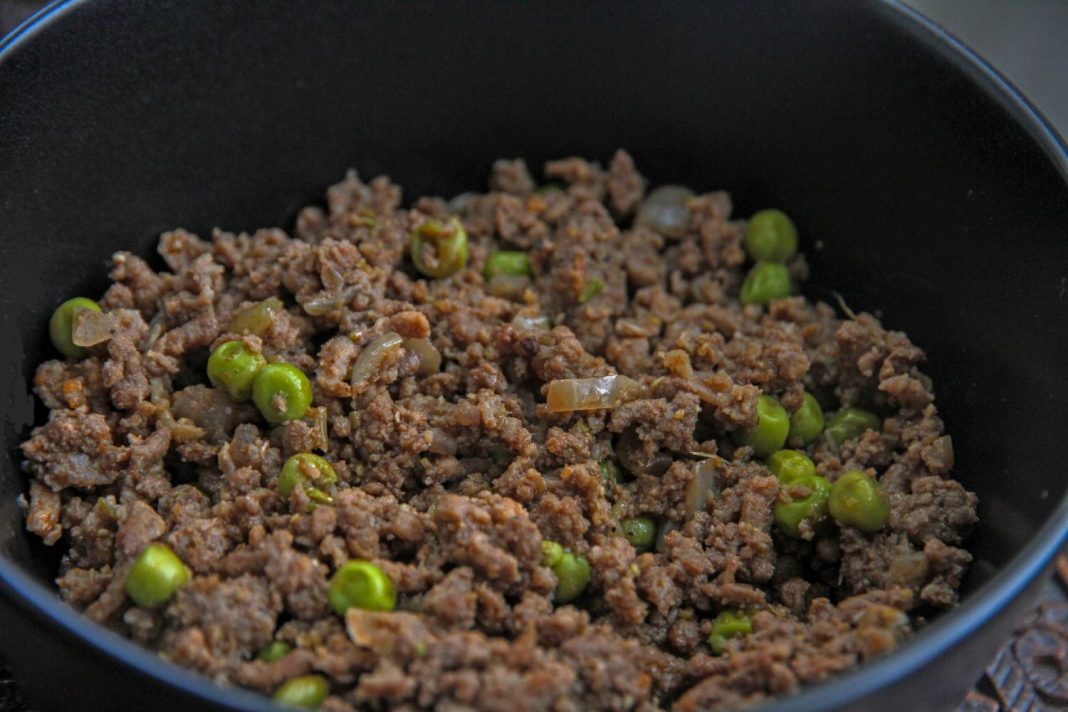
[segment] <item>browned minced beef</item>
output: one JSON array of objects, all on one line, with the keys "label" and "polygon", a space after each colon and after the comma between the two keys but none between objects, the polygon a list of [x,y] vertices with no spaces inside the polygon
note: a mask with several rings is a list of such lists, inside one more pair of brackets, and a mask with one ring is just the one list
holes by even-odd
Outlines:
[{"label": "browned minced beef", "polygon": [[[331,681],[324,709],[715,709],[749,705],[823,679],[885,653],[909,636],[916,616],[954,605],[969,555],[960,548],[976,520],[976,497],[949,476],[954,461],[918,348],[868,314],[842,319],[828,306],[795,295],[764,307],[740,305],[737,295],[746,267],[744,221],[734,218],[728,194],[714,191],[689,200],[690,223],[681,239],[631,224],[648,184],[621,150],[606,169],[575,157],[548,163],[545,176],[565,187],[540,190],[521,159],[494,163],[488,194],[420,199],[404,210],[399,188],[383,177],[364,184],[354,173],[327,191],[325,206],[302,210],[293,231],[215,232],[209,241],[181,230],[163,234],[158,250],[170,271],[158,272],[132,253],[115,254],[111,286],[101,298],[110,332],[81,361],[50,360],[39,367],[33,386],[50,413],[22,447],[32,479],[25,503],[28,529],[65,552],[57,581],[61,596],[90,617],[213,679],[270,693],[289,677],[318,672]],[[878,412],[884,427],[839,445],[820,439],[806,450],[829,481],[854,468],[876,474],[892,505],[888,526],[871,534],[847,526],[816,529],[811,541],[789,539],[776,529],[772,509],[782,495],[777,480],[748,448],[733,446],[730,433],[755,425],[757,396],[773,394],[792,412],[807,390],[829,411],[856,404]],[[248,404],[233,404],[204,377],[207,351],[237,337],[271,362],[286,361],[306,371],[314,385],[314,403],[303,418],[272,427]],[[467,267],[445,279],[427,279],[414,268],[407,248],[414,225],[455,214],[470,234]],[[124,592],[125,575],[149,542],[164,542],[189,566],[193,580],[157,610],[137,607]],[[390,576],[399,596],[396,611],[334,613],[327,596],[331,574],[352,558],[372,561]],[[549,381],[620,375],[640,385],[613,408],[553,414],[544,404]],[[311,506],[301,487],[284,499],[275,484],[286,457],[310,450],[332,461],[339,480],[332,505]],[[555,541],[590,562],[591,580],[583,595],[568,604],[553,603],[556,574],[542,563],[542,541]],[[416,347],[394,347],[366,376],[352,380],[353,368],[374,340],[387,332],[430,341],[442,362],[429,374]],[[495,248],[528,252],[531,277],[488,282],[482,268]],[[729,610],[749,613],[753,631],[714,651],[708,640],[715,615]],[[284,305],[255,336],[230,334],[233,315],[270,297]],[[620,520],[638,515],[657,519],[662,529],[655,549],[639,554],[621,534]],[[696,466],[711,460],[716,469],[707,506],[686,506]],[[294,651],[274,663],[257,660],[256,651],[274,639],[288,641]],[[799,255],[788,266],[802,280],[808,269]]]}]

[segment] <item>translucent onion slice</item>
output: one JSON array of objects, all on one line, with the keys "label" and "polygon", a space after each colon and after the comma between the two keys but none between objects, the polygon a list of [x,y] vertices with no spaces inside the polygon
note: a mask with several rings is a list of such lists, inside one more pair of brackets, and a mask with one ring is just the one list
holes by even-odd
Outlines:
[{"label": "translucent onion slice", "polygon": [[415,353],[419,358],[420,364],[416,375],[425,376],[432,375],[440,370],[442,359],[441,355],[437,348],[427,339],[421,338],[411,338],[403,340],[403,347]]},{"label": "translucent onion slice", "polygon": [[624,375],[612,375],[596,378],[555,380],[549,383],[547,391],[547,404],[550,412],[565,412],[614,408],[624,403],[641,397],[645,391],[644,386]]},{"label": "translucent onion slice", "polygon": [[705,459],[694,464],[693,477],[687,487],[685,498],[685,518],[688,522],[697,512],[705,510],[709,497],[715,494],[715,482],[717,470],[716,462],[712,459]]},{"label": "translucent onion slice", "polygon": [[261,336],[269,330],[277,312],[284,310],[284,304],[276,297],[269,298],[249,306],[236,313],[231,320],[228,330],[238,334],[253,334]]},{"label": "translucent onion slice", "polygon": [[485,286],[485,291],[492,296],[513,301],[519,300],[522,296],[525,290],[531,286],[531,281],[526,275],[499,274],[492,277]]},{"label": "translucent onion slice", "polygon": [[302,304],[303,309],[311,316],[323,316],[347,304],[359,291],[359,285],[350,285],[335,293],[331,292],[322,293]]},{"label": "translucent onion slice", "polygon": [[695,194],[686,187],[674,185],[663,185],[650,192],[638,209],[634,223],[649,228],[667,237],[680,238],[684,236],[688,230],[690,216],[688,202]]},{"label": "translucent onion slice", "polygon": [[81,309],[74,314],[72,330],[72,340],[75,345],[83,347],[93,346],[107,341],[112,337],[114,330],[117,326],[118,315],[110,312],[99,312],[88,309]]},{"label": "translucent onion slice", "polygon": [[512,321],[513,328],[520,330],[550,330],[552,327],[549,317],[540,315],[536,316],[517,314]]},{"label": "translucent onion slice", "polygon": [[355,388],[364,385],[378,369],[389,354],[402,346],[403,338],[395,332],[390,331],[376,338],[363,349],[353,367],[351,377],[351,385]]}]

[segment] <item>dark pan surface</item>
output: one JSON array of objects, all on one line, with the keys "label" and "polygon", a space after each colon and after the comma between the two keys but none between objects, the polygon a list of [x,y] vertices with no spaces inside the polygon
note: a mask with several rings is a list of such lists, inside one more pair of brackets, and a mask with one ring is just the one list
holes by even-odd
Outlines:
[{"label": "dark pan surface", "polygon": [[933,709],[954,703],[1025,604],[1024,592],[1065,538],[1068,373],[1068,158],[1055,136],[1011,88],[949,38],[898,6],[880,3],[685,2],[666,10],[656,2],[323,2],[319,3],[98,1],[60,3],[0,48],[0,321],[4,330],[0,364],[9,375],[0,385],[5,416],[0,495],[0,649],[41,706],[63,705],[67,681],[78,680],[86,709],[123,703],[175,709],[196,694],[246,710],[264,706],[256,697],[222,691],[96,629],[56,602],[48,587],[56,557],[25,535],[15,498],[25,487],[15,448],[39,415],[28,388],[34,366],[46,352],[45,315],[70,294],[101,292],[111,252],[126,248],[148,255],[160,230],[180,225],[207,236],[216,224],[233,230],[291,223],[296,211],[352,165],[365,177],[388,172],[411,196],[479,188],[494,157],[523,155],[531,165],[568,153],[606,159],[622,145],[653,180],[732,190],[739,214],[777,204],[796,216],[810,256],[814,284],[832,286],[855,309],[879,309],[888,327],[906,330],[925,350],[957,456],[957,478],[980,494],[982,525],[971,545],[977,559],[965,603],[895,656],[780,705],[781,709]]}]

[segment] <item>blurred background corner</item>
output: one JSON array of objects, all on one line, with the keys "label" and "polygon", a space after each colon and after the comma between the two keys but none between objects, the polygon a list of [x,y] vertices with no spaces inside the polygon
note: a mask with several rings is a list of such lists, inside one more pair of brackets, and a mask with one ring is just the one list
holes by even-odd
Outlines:
[{"label": "blurred background corner", "polygon": [[1046,117],[1064,138],[1068,138],[1068,0],[904,0],[905,3],[940,24],[974,50],[1009,79]]}]

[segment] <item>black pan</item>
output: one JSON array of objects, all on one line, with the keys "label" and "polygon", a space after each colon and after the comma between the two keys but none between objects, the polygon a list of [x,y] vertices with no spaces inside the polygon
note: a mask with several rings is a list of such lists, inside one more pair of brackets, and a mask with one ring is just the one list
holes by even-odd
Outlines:
[{"label": "black pan", "polygon": [[0,649],[33,701],[46,709],[264,709],[270,703],[248,694],[224,690],[92,625],[58,602],[50,585],[58,557],[24,534],[16,497],[26,487],[16,448],[42,413],[27,388],[35,365],[46,353],[46,316],[65,297],[102,291],[108,255],[121,248],[149,255],[160,230],[180,225],[199,232],[291,224],[296,210],[353,166],[366,176],[388,172],[412,195],[479,189],[494,157],[523,156],[533,165],[567,153],[607,159],[617,146],[627,147],[651,179],[733,191],[740,215],[774,204],[796,216],[811,259],[813,283],[835,287],[854,309],[879,309],[887,326],[905,330],[924,348],[958,457],[956,476],[980,495],[982,523],[970,546],[976,557],[962,606],[939,619],[897,654],[777,705],[781,710],[944,708],[954,704],[1022,611],[1068,530],[1068,407],[1068,159],[1063,145],[1035,111],[1001,78],[946,33],[901,6],[876,2],[493,2],[480,0],[385,2],[327,0],[323,2],[103,0],[54,4],[0,46],[0,320],[4,454],[0,476]]}]

